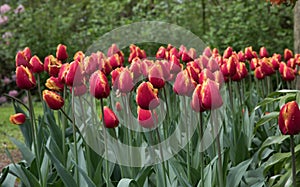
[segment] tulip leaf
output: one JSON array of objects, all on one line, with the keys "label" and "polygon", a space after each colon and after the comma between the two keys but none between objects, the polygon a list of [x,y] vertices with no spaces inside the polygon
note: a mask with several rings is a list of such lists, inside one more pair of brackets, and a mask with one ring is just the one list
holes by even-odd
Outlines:
[{"label": "tulip leaf", "polygon": [[12,137],[10,137],[10,139],[19,149],[22,154],[23,158],[27,163],[30,166],[32,162],[35,158],[35,156],[25,144],[16,139]]},{"label": "tulip leaf", "polygon": [[90,187],[96,187],[95,183],[92,181],[85,171],[74,162],[73,163],[78,169],[78,170],[82,176],[83,178],[86,182],[86,184]]},{"label": "tulip leaf", "polygon": [[136,181],[134,179],[124,178],[120,180],[117,186],[118,187],[129,187],[136,186],[137,187],[138,186]]},{"label": "tulip leaf", "polygon": [[264,169],[264,173],[266,173],[269,169],[269,168],[278,163],[283,161],[292,155],[290,154],[292,153],[288,152],[286,153],[277,153],[271,156],[267,161],[264,166],[265,167]]},{"label": "tulip leaf", "polygon": [[289,138],[289,136],[285,136],[281,135],[283,136],[273,136],[269,137],[265,140],[261,146],[261,149],[260,147],[258,154],[259,152],[258,157],[261,158],[261,154],[266,147],[274,144],[280,144],[285,140],[288,138]]},{"label": "tulip leaf", "polygon": [[242,162],[236,166],[231,168],[227,177],[227,187],[238,186],[241,181],[242,178],[245,174],[247,170],[252,161],[252,157],[251,159],[246,160]]},{"label": "tulip leaf", "polygon": [[17,164],[11,164],[9,167],[10,172],[17,176],[25,185],[25,186],[38,187],[40,186],[38,179],[26,168],[24,166]]},{"label": "tulip leaf", "polygon": [[277,119],[279,114],[279,112],[272,112],[270,113],[265,115],[260,118],[260,119],[256,124],[255,130],[266,123],[274,119]]},{"label": "tulip leaf", "polygon": [[9,171],[9,168],[7,167],[3,169],[2,170],[0,177],[0,185],[3,184],[4,181],[8,175]]},{"label": "tulip leaf", "polygon": [[137,182],[139,186],[143,186],[147,178],[150,177],[150,176],[154,171],[152,167],[145,167],[147,168],[143,168],[138,174],[135,179]]},{"label": "tulip leaf", "polygon": [[54,165],[58,173],[58,174],[61,178],[65,186],[70,187],[76,187],[77,185],[75,181],[68,170],[65,168],[64,167],[52,152],[46,147],[45,148],[46,154],[47,154]]}]

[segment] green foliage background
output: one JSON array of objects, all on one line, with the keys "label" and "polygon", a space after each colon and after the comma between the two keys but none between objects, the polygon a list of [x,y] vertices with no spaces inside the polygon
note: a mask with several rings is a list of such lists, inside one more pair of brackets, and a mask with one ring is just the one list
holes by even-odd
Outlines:
[{"label": "green foliage background", "polygon": [[[255,0],[203,0],[199,1],[185,0],[170,0],[166,1],[148,0],[137,1],[131,0],[114,1],[104,0],[68,0],[64,1],[44,0],[14,0],[10,1],[2,1],[2,4],[7,3],[12,7],[12,10],[16,8],[18,4],[23,4],[25,8],[25,12],[20,14],[14,14],[13,10],[6,14],[9,18],[9,22],[5,25],[0,25],[0,33],[1,37],[5,32],[11,32],[13,37],[8,39],[0,38],[0,73],[3,74],[14,70],[14,58],[17,51],[22,49],[26,46],[30,47],[33,53],[38,55],[42,59],[50,53],[54,54],[57,44],[62,43],[67,45],[69,54],[72,55],[78,50],[84,50],[90,45],[99,37],[117,27],[139,21],[148,20],[157,20],[166,22],[176,24],[190,30],[201,38],[210,46],[219,48],[222,52],[227,46],[231,46],[236,50],[240,50],[251,45],[256,51],[262,46],[266,46],[270,53],[276,52],[281,54],[285,48],[293,49],[293,14],[292,7],[278,6],[272,6],[264,0],[259,1]],[[9,39],[9,45],[5,44]],[[157,32],[160,32],[158,27]]]}]

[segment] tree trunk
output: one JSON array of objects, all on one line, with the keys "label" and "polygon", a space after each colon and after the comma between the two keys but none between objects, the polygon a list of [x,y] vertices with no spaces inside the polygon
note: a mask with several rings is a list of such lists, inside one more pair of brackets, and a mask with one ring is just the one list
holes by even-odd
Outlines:
[{"label": "tree trunk", "polygon": [[[298,0],[295,5],[294,10],[294,53],[300,53],[300,1]],[[296,89],[300,90],[300,77],[298,74],[296,84]],[[299,72],[299,67],[298,70]]]}]

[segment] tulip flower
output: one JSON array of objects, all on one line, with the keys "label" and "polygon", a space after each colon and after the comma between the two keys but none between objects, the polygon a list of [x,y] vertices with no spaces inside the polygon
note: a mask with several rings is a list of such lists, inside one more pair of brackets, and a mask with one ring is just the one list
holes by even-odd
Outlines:
[{"label": "tulip flower", "polygon": [[293,69],[297,68],[296,67],[296,62],[294,58],[290,58],[287,62],[287,64],[286,62],[287,66]]},{"label": "tulip flower", "polygon": [[133,89],[134,85],[133,80],[133,75],[131,71],[126,68],[122,70],[118,78],[117,85],[117,87],[121,93],[128,93]]},{"label": "tulip flower", "polygon": [[112,71],[111,70],[110,76],[111,74],[111,79],[113,88],[116,90],[118,89],[118,85],[119,77],[124,68],[125,67],[121,67],[117,68]]},{"label": "tulip flower", "polygon": [[106,128],[114,128],[118,126],[119,122],[119,121],[117,117],[113,111],[109,108],[106,106],[103,107],[104,119],[104,124]]},{"label": "tulip flower", "polygon": [[118,112],[120,112],[122,110],[122,106],[121,106],[120,102],[116,102],[115,107]]},{"label": "tulip flower", "polygon": [[65,78],[69,70],[70,66],[70,64],[68,63],[66,63],[62,65],[59,71],[58,76],[59,81],[62,81],[60,82],[65,83]]},{"label": "tulip flower", "polygon": [[183,51],[182,50],[182,55],[181,57],[183,62],[189,62],[194,60],[192,59],[195,59],[197,55],[196,54],[196,50],[194,48],[190,48],[188,52],[186,49]]},{"label": "tulip flower", "polygon": [[204,69],[204,71],[203,69],[199,75],[199,79],[198,83],[201,84],[209,79],[214,81],[215,77],[213,73],[208,69]]},{"label": "tulip flower", "polygon": [[159,64],[154,64],[156,65],[152,66],[150,70],[149,69],[148,79],[151,84],[156,88],[160,88],[164,87],[165,83],[164,73],[163,70],[163,66]]},{"label": "tulip flower", "polygon": [[81,65],[79,61],[74,61],[70,63],[69,69],[66,74],[65,77],[65,83],[69,86],[77,86],[83,84],[83,76],[82,63]]},{"label": "tulip flower", "polygon": [[137,57],[141,59],[142,59],[146,58],[146,54],[144,50],[142,50],[138,47],[133,44],[131,44],[130,47],[130,54],[128,60],[129,63],[131,63],[134,58]]},{"label": "tulip flower", "polygon": [[230,78],[234,81],[239,81],[246,77],[248,75],[248,71],[246,67],[245,63],[241,62],[237,63],[236,66],[237,70],[235,75]]},{"label": "tulip flower", "polygon": [[179,73],[182,69],[182,64],[181,64],[179,59],[174,55],[173,54],[170,58],[170,73],[175,74]]},{"label": "tulip flower", "polygon": [[254,70],[254,75],[257,79],[261,80],[265,78],[265,75],[262,70],[260,66],[258,67]]},{"label": "tulip flower", "polygon": [[202,83],[204,84],[198,84],[193,93],[192,97],[191,106],[194,111],[198,112],[202,112],[206,110],[216,109],[222,106],[223,102],[222,98],[220,94],[219,87],[217,83],[209,79],[206,81]]},{"label": "tulip flower", "polygon": [[259,52],[260,58],[265,58],[269,57],[269,54],[266,48],[265,47],[261,47]]},{"label": "tulip flower", "polygon": [[138,79],[142,74],[141,67],[141,63],[142,63],[140,59],[136,57],[136,58],[133,59],[130,65],[129,70],[133,73],[133,77],[134,81],[138,80]]},{"label": "tulip flower", "polygon": [[31,69],[31,64],[29,62],[30,58],[28,58],[24,52],[25,51],[18,51],[15,58],[16,65],[17,66],[15,67],[20,66],[22,65],[26,67],[30,67]]},{"label": "tulip flower", "polygon": [[161,46],[158,50],[156,54],[156,58],[159,59],[165,59],[166,57],[166,55],[167,51],[165,47]]},{"label": "tulip flower", "polygon": [[251,70],[255,70],[256,68],[260,66],[260,62],[258,58],[252,58],[250,62],[250,68]]},{"label": "tulip flower", "polygon": [[143,82],[137,87],[136,96],[136,101],[139,107],[140,106],[142,109],[147,110],[151,110],[157,107],[160,103],[159,99],[157,95],[158,94],[158,90],[154,88],[152,84],[149,82]]},{"label": "tulip flower", "polygon": [[287,49],[285,49],[284,52],[284,57],[285,61],[287,61],[291,58],[293,58],[293,52],[291,50]]},{"label": "tulip flower", "polygon": [[212,52],[210,48],[211,47],[206,47],[203,52],[202,54],[207,57],[210,58],[212,56]]},{"label": "tulip flower", "polygon": [[243,52],[244,51],[239,51],[237,55],[238,57],[239,62],[245,62],[246,60],[245,56]]},{"label": "tulip flower", "polygon": [[145,59],[141,61],[141,71],[144,77],[148,77],[148,73],[151,68],[154,64],[155,63],[151,60]]},{"label": "tulip flower", "polygon": [[110,57],[114,55],[115,54],[119,54],[119,56],[122,56],[123,54],[121,50],[120,50],[116,44],[112,44],[112,46],[108,49],[107,53],[107,57]]},{"label": "tulip flower", "polygon": [[222,64],[220,68],[222,73],[223,73],[224,76],[233,76],[236,72],[236,59],[234,57],[230,57],[224,64]]},{"label": "tulip flower", "polygon": [[267,76],[271,75],[275,73],[275,68],[274,70],[273,65],[269,58],[262,58],[264,59],[260,59],[261,69],[263,73]]},{"label": "tulip flower", "polygon": [[87,91],[87,88],[85,84],[80,84],[82,85],[73,86],[75,87],[69,87],[71,88],[71,92],[74,91],[74,96],[80,96],[84,95]]},{"label": "tulip flower", "polygon": [[89,90],[90,90],[91,95],[98,99],[105,98],[106,98],[109,96],[110,92],[110,87],[107,78],[103,72],[99,70],[98,70],[92,74],[89,80],[90,86]]},{"label": "tulip flower", "polygon": [[43,98],[43,99],[49,107],[50,109],[57,110],[61,109],[64,104],[64,100],[63,100],[62,96],[55,92],[53,91],[45,90],[42,92]]},{"label": "tulip flower", "polygon": [[247,60],[251,60],[254,56],[252,48],[252,46],[245,48],[245,52],[244,53],[245,57]]},{"label": "tulip flower", "polygon": [[153,116],[151,111],[149,110],[145,110],[139,107],[137,108],[138,120],[139,124],[144,128],[153,128],[157,126],[158,119],[157,115],[155,111],[153,111],[154,115],[155,116]]},{"label": "tulip flower", "polygon": [[228,58],[232,55],[233,51],[232,47],[226,47],[228,48],[224,51],[223,56],[223,58]]},{"label": "tulip flower", "polygon": [[61,44],[60,43],[57,47],[56,54],[56,58],[59,60],[63,61],[67,59],[68,57],[67,51],[67,47],[65,45]]},{"label": "tulip flower", "polygon": [[24,67],[23,65],[16,67],[16,82],[17,86],[21,89],[25,89],[28,90],[34,88],[36,85],[36,81],[34,76],[30,69],[28,67]]},{"label": "tulip flower", "polygon": [[17,113],[15,114],[10,116],[9,120],[12,124],[19,125],[23,124],[26,120],[26,116],[22,113]]},{"label": "tulip flower", "polygon": [[178,73],[174,83],[173,89],[176,94],[184,96],[191,96],[195,88],[197,83],[194,81],[192,79],[189,74],[187,70],[184,70]]},{"label": "tulip flower", "polygon": [[278,122],[280,131],[285,135],[292,135],[299,134],[300,132],[300,123],[299,125],[300,117],[300,112],[299,107],[296,101],[292,101],[287,103],[281,108],[278,118]]},{"label": "tulip flower", "polygon": [[117,54],[115,54],[113,55],[109,57],[108,56],[108,61],[112,69],[116,69],[115,68],[123,66],[123,63],[119,55]]},{"label": "tulip flower", "polygon": [[74,56],[73,59],[75,61],[83,62],[85,55],[82,51],[77,51]]},{"label": "tulip flower", "polygon": [[92,53],[91,55],[84,58],[83,65],[84,74],[87,76],[89,76],[99,68],[99,66],[100,60],[98,55],[96,54],[98,53]]},{"label": "tulip flower", "polygon": [[288,81],[293,81],[295,78],[295,70],[289,67],[283,62],[280,63],[279,71],[281,75],[283,80]]},{"label": "tulip flower", "polygon": [[51,77],[47,79],[45,85],[48,89],[60,92],[63,91],[64,87],[64,85],[59,79],[59,78],[51,76]]},{"label": "tulip flower", "polygon": [[44,60],[44,70],[51,76],[55,76],[56,78],[62,65],[61,61],[60,61],[52,55],[47,56]]},{"label": "tulip flower", "polygon": [[33,73],[40,73],[44,71],[44,66],[42,62],[40,60],[38,56],[35,55],[30,59],[29,64],[31,65],[31,69]]}]

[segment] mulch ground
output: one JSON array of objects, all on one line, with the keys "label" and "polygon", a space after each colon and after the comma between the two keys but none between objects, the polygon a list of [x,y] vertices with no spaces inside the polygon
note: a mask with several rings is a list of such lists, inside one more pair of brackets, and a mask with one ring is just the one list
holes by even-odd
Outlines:
[{"label": "mulch ground", "polygon": [[[0,171],[2,171],[2,169],[6,166],[11,163],[10,159],[8,157],[4,151],[5,150],[1,150],[0,153]],[[17,163],[22,159],[22,156],[20,152],[18,151],[20,150],[14,149],[10,150],[9,150],[16,164]]]}]

